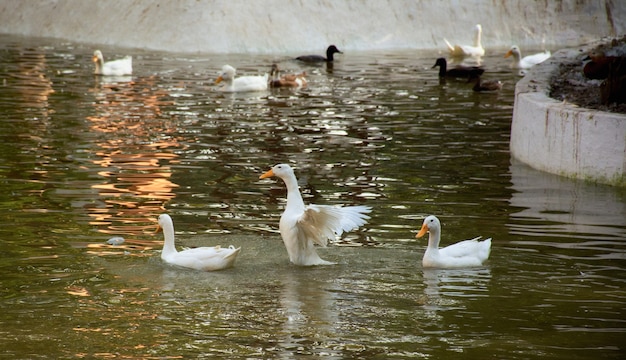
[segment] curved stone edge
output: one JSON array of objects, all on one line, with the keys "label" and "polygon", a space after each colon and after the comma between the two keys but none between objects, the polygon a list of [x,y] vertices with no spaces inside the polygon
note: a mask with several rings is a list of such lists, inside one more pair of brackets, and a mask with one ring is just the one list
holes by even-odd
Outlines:
[{"label": "curved stone edge", "polygon": [[626,187],[626,115],[581,108],[575,105],[549,98],[550,84],[550,77],[559,70],[559,64],[575,61],[579,61],[581,53],[585,53],[602,42],[598,42],[581,48],[560,50],[547,61],[534,67],[516,86],[514,108],[511,128],[510,149],[512,156],[538,170],[573,178],[616,186]]}]

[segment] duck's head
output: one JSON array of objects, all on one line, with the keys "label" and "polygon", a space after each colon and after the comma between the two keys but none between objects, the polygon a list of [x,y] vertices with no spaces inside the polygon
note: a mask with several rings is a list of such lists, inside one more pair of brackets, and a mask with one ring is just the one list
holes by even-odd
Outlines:
[{"label": "duck's head", "polygon": [[103,61],[103,56],[101,51],[99,50],[95,50],[93,54],[92,61],[94,62]]},{"label": "duck's head", "polygon": [[441,57],[442,58],[438,58],[432,68],[434,68],[438,66],[446,66],[447,64],[445,58]]},{"label": "duck's head", "polygon": [[518,58],[520,57],[520,50],[518,46],[515,45],[514,44],[504,56],[504,58],[507,58],[513,55],[514,56]]},{"label": "duck's head", "polygon": [[272,76],[277,76],[279,72],[279,69],[277,64],[272,64],[270,72],[271,77]]},{"label": "duck's head", "polygon": [[264,173],[258,178],[263,179],[275,176],[284,179],[294,174],[293,169],[287,164],[278,164],[274,166],[271,169]]},{"label": "duck's head", "polygon": [[327,49],[327,54],[342,53],[335,45],[330,45]]},{"label": "duck's head", "polygon": [[234,79],[236,71],[236,69],[229,65],[224,65],[222,68],[221,72],[217,79],[215,83],[217,84],[223,81],[226,81]]},{"label": "duck's head", "polygon": [[428,232],[438,232],[440,229],[440,222],[436,216],[432,215],[430,215],[424,219],[422,226],[420,230],[416,236],[416,238],[419,238],[423,236]]},{"label": "duck's head", "polygon": [[160,216],[159,214],[157,228],[154,233],[156,233],[160,231],[168,226],[172,226],[173,223],[171,217],[167,214],[161,214]]}]

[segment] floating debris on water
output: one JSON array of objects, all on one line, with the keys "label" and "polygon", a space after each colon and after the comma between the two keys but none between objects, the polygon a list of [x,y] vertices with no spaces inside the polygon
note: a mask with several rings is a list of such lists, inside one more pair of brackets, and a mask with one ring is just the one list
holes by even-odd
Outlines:
[{"label": "floating debris on water", "polygon": [[110,245],[120,245],[124,243],[125,241],[126,240],[122,237],[112,237],[105,242]]}]

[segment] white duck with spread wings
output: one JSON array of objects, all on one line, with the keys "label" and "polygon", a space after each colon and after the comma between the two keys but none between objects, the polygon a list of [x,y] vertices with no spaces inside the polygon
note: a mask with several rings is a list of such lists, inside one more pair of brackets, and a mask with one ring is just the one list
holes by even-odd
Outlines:
[{"label": "white duck with spread wings", "polygon": [[287,188],[287,203],[279,224],[280,233],[292,263],[303,266],[334,264],[320,258],[315,248],[315,244],[322,246],[326,246],[329,239],[333,239],[345,232],[353,230],[365,224],[369,218],[366,214],[370,212],[372,208],[365,206],[353,206],[305,205],[298,187],[297,180],[292,168],[286,164],[277,164],[259,177],[262,179],[275,176],[283,180]]}]

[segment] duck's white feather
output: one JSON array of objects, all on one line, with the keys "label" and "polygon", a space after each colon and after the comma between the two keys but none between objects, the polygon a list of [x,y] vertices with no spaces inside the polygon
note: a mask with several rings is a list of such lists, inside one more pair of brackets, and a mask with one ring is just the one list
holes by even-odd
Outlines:
[{"label": "duck's white feather", "polygon": [[551,57],[551,52],[546,50],[546,51],[523,57],[521,51],[519,47],[514,44],[510,49],[505,55],[505,57],[513,56],[513,60],[511,64],[511,68],[524,69],[528,69],[546,60]]},{"label": "duck's white feather", "polygon": [[439,220],[435,216],[431,215],[424,220],[422,227],[417,237],[422,237],[427,231],[429,234],[429,240],[428,245],[422,260],[423,267],[428,268],[450,268],[473,267],[480,266],[489,258],[491,247],[491,237],[479,242],[480,236],[470,240],[461,241],[443,248],[439,248],[441,230],[441,226]]},{"label": "duck's white feather", "polygon": [[247,92],[268,90],[268,85],[269,76],[267,73],[260,76],[244,76],[236,77],[236,69],[229,65],[224,65],[221,72],[216,81],[216,83],[224,82],[224,85],[218,89],[224,92]]},{"label": "duck's white feather", "polygon": [[481,41],[482,33],[482,26],[479,24],[477,24],[474,29],[474,45],[452,45],[448,40],[444,38],[444,41],[446,44],[451,56],[456,57],[472,56],[476,57],[485,55],[485,50],[482,45]]},{"label": "duck's white feather", "polygon": [[370,217],[364,214],[371,212],[371,208],[364,206],[350,206],[346,207],[322,205],[312,205],[305,206],[301,196],[293,170],[288,164],[278,164],[260,177],[263,178],[277,176],[283,180],[287,188],[287,204],[280,220],[279,229],[291,261],[293,264],[305,266],[331,264],[330,262],[321,259],[317,253],[314,245],[326,246],[329,239],[333,239],[345,232],[353,230],[365,224]]},{"label": "duck's white feather", "polygon": [[162,213],[159,217],[159,225],[163,230],[165,239],[164,246],[161,256],[162,260],[173,265],[205,271],[213,271],[220,270],[232,267],[241,249],[233,246],[226,248],[220,246],[191,248],[178,252],[175,247],[174,228],[172,220],[170,216]]},{"label": "duck's white feather", "polygon": [[111,76],[116,76],[131,75],[133,70],[132,69],[132,57],[130,56],[121,59],[105,62],[102,54],[100,50],[95,50],[93,57],[93,62],[95,63],[95,67],[94,74],[98,75]]}]

